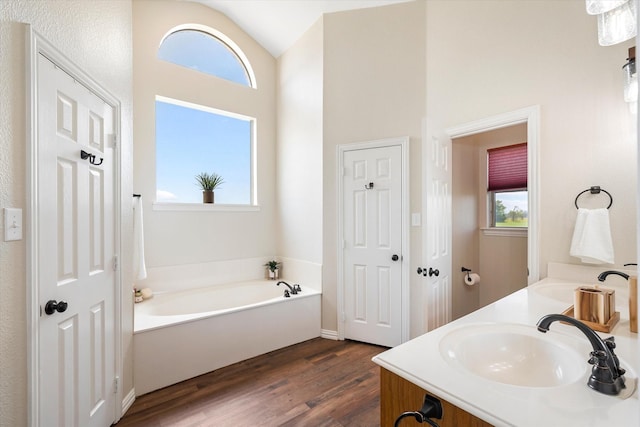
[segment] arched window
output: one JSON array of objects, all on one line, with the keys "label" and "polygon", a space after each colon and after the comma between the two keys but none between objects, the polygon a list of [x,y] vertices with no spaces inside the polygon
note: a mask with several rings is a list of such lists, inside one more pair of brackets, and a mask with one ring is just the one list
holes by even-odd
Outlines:
[{"label": "arched window", "polygon": [[[243,207],[257,206],[255,178],[255,138],[256,118],[242,114],[246,106],[232,98],[224,102],[225,108],[217,108],[223,102],[215,96],[205,101],[192,102],[185,91],[182,99],[180,87],[193,84],[187,79],[183,82],[172,79],[166,83],[174,88],[174,99],[157,94],[155,106],[156,128],[156,202],[174,205],[202,204],[202,191],[196,185],[196,176],[203,173],[219,175],[223,180],[222,187],[216,188],[215,201],[216,205]],[[227,37],[212,28],[191,24],[171,29],[163,38],[157,52],[158,58],[187,68],[256,89],[256,80],[248,60],[236,44]],[[228,83],[214,80],[205,81],[198,79],[204,90]],[[240,86],[233,90],[246,90]]]},{"label": "arched window", "polygon": [[158,58],[175,64],[247,86],[255,88],[255,78],[249,63],[242,51],[226,36],[210,28],[190,24],[188,28],[176,27],[164,37],[158,50]]}]

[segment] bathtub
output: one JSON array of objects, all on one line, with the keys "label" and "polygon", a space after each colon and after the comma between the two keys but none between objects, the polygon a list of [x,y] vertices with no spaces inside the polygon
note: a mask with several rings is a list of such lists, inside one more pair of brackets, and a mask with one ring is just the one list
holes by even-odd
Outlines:
[{"label": "bathtub", "polygon": [[141,395],[249,358],[320,336],[321,332],[320,319],[321,292],[302,286],[302,293],[287,298],[283,297],[285,285],[276,286],[276,280],[256,280],[174,292],[164,292],[135,305],[134,328],[134,383],[136,395]]}]

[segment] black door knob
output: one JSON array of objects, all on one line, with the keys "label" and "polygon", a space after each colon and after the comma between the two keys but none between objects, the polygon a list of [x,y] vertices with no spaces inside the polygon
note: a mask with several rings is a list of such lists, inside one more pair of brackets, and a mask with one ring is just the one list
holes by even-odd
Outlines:
[{"label": "black door knob", "polygon": [[397,261],[399,260],[399,256],[397,254],[393,254],[395,255],[392,255],[391,259],[393,260],[391,261]]},{"label": "black door knob", "polygon": [[439,275],[439,270],[437,269],[432,269],[430,266],[428,273],[429,277],[436,275],[434,276],[438,277]]},{"label": "black door knob", "polygon": [[57,311],[58,312],[60,313],[65,312],[68,306],[67,302],[63,301],[58,302],[54,300],[50,300],[46,303],[45,308],[45,314],[50,315]]},{"label": "black door knob", "polygon": [[420,275],[422,275],[426,277],[427,275],[427,270],[420,267],[418,267],[417,272]]}]

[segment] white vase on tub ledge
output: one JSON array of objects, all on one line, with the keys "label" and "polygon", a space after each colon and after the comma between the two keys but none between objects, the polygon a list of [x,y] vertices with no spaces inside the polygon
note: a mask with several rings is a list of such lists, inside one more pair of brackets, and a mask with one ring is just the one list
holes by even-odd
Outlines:
[{"label": "white vase on tub ledge", "polygon": [[269,278],[269,279],[273,280],[277,280],[279,277],[279,269],[274,269],[276,270],[268,270]]},{"label": "white vase on tub ledge", "polygon": [[264,264],[264,266],[268,268],[267,269],[269,279],[274,280],[278,279],[279,277],[279,267],[281,263],[275,260],[271,260]]}]

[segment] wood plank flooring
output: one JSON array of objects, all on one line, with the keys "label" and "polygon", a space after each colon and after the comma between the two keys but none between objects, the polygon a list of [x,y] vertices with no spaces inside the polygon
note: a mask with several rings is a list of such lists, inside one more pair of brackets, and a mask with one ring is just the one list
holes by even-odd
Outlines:
[{"label": "wood plank flooring", "polygon": [[121,420],[117,423],[116,427],[170,427],[238,427],[253,426],[370,427],[379,426],[380,409],[379,394],[380,375],[378,366],[370,360],[386,348],[352,341],[336,341],[317,338],[235,364],[139,397]]}]

